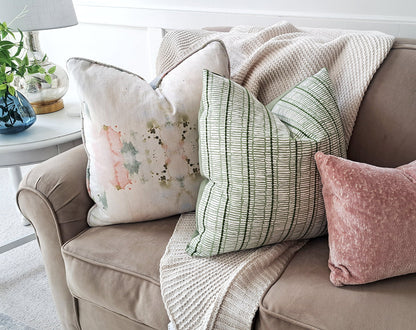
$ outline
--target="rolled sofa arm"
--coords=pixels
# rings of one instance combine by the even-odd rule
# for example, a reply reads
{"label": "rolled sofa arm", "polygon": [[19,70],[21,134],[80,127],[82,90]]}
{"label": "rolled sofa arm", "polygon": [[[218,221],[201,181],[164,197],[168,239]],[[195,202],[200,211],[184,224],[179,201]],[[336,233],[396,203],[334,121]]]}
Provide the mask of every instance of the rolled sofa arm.
{"label": "rolled sofa arm", "polygon": [[17,193],[17,201],[20,211],[32,224],[35,230],[53,295],[62,324],[65,329],[79,329],[75,302],[67,287],[65,269],[61,253],[61,246],[67,241],[88,227],[86,219],[87,213],[93,203],[88,194],[85,183],[86,177],[87,156],[83,146],[81,145],[56,156],[34,167],[24,178]]}

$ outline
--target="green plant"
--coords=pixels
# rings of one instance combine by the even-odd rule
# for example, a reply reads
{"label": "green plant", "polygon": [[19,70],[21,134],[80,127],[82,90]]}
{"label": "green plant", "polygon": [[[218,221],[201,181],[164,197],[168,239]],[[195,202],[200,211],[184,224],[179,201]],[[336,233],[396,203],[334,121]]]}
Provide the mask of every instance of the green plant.
{"label": "green plant", "polygon": [[[4,23],[0,23],[0,97],[4,104],[0,104],[1,111],[0,122],[4,122],[7,127],[13,126],[16,121],[22,121],[22,119],[15,109],[15,103],[10,96],[17,96],[19,99],[19,94],[16,95],[16,90],[12,85],[14,78],[17,76],[24,78],[26,74],[35,74],[37,73],[44,74],[44,78],[46,82],[51,83],[52,80],[50,75],[54,73],[57,67],[52,67],[47,71],[40,65],[46,61],[46,54],[41,61],[34,60],[30,61],[23,47],[23,35],[22,31],[18,30],[19,38],[15,36],[16,31],[12,31],[12,30],[5,21]],[[22,16],[21,13],[18,18]]]}

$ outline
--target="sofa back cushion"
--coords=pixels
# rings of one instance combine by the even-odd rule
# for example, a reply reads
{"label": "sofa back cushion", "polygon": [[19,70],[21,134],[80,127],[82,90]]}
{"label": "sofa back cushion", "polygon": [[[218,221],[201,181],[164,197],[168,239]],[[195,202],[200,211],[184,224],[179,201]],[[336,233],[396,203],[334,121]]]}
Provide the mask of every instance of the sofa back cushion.
{"label": "sofa back cushion", "polygon": [[374,76],[369,86],[362,102],[350,142],[348,153],[349,159],[384,167],[396,167],[410,162],[416,159],[416,50],[416,40],[400,40],[395,42],[389,54]]}

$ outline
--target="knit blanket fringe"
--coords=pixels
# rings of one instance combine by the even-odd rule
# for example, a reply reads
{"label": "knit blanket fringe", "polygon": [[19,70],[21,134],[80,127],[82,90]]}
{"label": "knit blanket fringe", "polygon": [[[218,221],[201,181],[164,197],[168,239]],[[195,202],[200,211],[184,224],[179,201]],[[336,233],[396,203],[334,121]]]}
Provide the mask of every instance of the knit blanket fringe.
{"label": "knit blanket fringe", "polygon": [[[346,138],[348,144],[363,96],[375,72],[389,52],[394,40],[392,36],[377,32],[372,32],[320,29],[300,29],[286,22],[280,22],[270,27],[264,28],[242,26],[232,29],[229,33],[198,30],[175,31],[167,35],[161,45],[157,62],[157,71],[161,73],[169,70],[209,40],[218,39],[223,41],[229,54],[232,79],[248,89],[262,102],[266,104],[309,76],[314,74],[324,67],[328,70],[335,89],[335,94],[341,114]],[[306,243],[291,241],[251,250],[235,252],[209,258],[190,257],[185,251],[186,246],[195,231],[195,214],[185,214],[180,218],[160,264],[160,278],[162,297],[173,329],[250,329],[252,321],[262,296],[270,285],[278,279],[293,256]]]}

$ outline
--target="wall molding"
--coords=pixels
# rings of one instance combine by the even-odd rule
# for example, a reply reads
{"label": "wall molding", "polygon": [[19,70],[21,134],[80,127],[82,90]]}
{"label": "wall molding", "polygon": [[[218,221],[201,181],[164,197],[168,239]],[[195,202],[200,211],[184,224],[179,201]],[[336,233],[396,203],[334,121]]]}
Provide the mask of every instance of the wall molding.
{"label": "wall molding", "polygon": [[400,37],[409,37],[416,38],[416,17],[368,15],[362,15],[331,13],[317,13],[257,10],[238,10],[219,8],[200,8],[195,9],[187,7],[144,7],[134,0],[124,0],[118,1],[116,6],[112,0],[79,0],[74,2],[79,21],[85,24],[97,24],[114,25],[138,28],[153,28],[174,29],[197,28],[209,26],[231,26],[244,24],[248,25],[269,26],[280,20],[287,20],[298,26],[369,30],[377,30]]}

